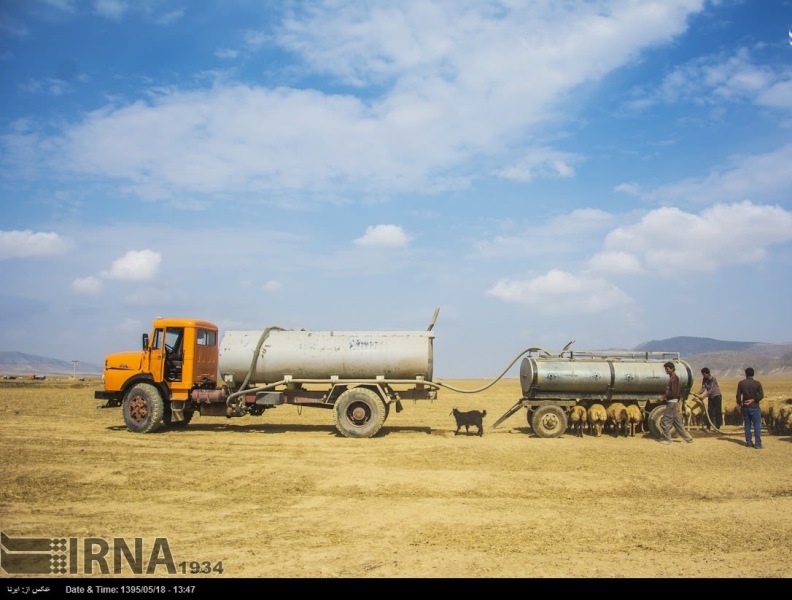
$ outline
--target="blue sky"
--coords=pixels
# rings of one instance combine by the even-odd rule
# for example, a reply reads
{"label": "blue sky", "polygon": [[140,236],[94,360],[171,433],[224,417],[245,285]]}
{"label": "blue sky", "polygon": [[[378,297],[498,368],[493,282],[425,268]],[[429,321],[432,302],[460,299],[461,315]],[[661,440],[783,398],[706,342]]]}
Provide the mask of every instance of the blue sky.
{"label": "blue sky", "polygon": [[558,2],[483,1],[299,2],[148,0],[6,0],[0,4],[0,317],[1,349],[100,364],[108,352],[134,349],[156,315],[210,319],[223,329],[261,330],[268,326],[322,330],[418,330],[426,328],[436,307],[435,378],[494,377],[523,349],[536,346],[558,351],[574,339],[573,349],[630,348],[645,341],[680,336],[786,343],[792,334],[792,3],[690,0]]}

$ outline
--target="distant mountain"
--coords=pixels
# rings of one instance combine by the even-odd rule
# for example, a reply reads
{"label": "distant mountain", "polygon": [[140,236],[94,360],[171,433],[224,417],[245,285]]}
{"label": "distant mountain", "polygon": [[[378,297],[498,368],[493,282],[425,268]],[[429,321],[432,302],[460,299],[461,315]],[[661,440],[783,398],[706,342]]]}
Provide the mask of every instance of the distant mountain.
{"label": "distant mountain", "polygon": [[745,367],[754,367],[758,379],[764,376],[792,376],[792,343],[774,344],[755,342],[743,342],[725,341],[708,338],[686,337],[675,337],[662,340],[654,340],[637,346],[634,351],[666,351],[679,352],[682,359],[690,365],[694,375],[699,376],[701,367],[709,367],[717,377],[724,378],[743,377]]}
{"label": "distant mountain", "polygon": [[[10,351],[0,351],[0,374],[24,375],[29,374],[60,375],[73,375],[75,371],[75,364],[71,361],[67,361]],[[102,375],[103,366],[78,361],[76,365],[76,372],[78,376],[89,375]]]}
{"label": "distant mountain", "polygon": [[758,344],[755,342],[747,342],[725,341],[709,338],[680,336],[661,340],[655,340],[644,343],[634,348],[637,351],[669,351],[678,352],[684,356],[688,356],[696,354],[725,351],[750,351],[750,348]]}

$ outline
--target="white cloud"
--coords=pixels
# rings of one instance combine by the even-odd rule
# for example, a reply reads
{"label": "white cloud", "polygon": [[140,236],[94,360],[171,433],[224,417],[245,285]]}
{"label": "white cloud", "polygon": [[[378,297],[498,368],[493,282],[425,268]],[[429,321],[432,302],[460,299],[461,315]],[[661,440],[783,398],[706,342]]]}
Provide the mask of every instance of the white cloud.
{"label": "white cloud", "polygon": [[600,243],[603,232],[614,225],[615,216],[601,209],[581,208],[553,218],[541,225],[530,224],[515,235],[497,235],[491,239],[474,241],[475,257],[507,257],[514,258],[561,252],[566,248],[571,249]]}
{"label": "white cloud", "polygon": [[214,51],[214,55],[219,58],[224,59],[231,59],[235,58],[239,55],[239,51],[231,49],[223,48],[219,48]]}
{"label": "white cloud", "polygon": [[542,314],[557,315],[571,313],[598,313],[630,304],[632,300],[621,289],[605,280],[593,277],[576,275],[561,270],[553,269],[543,275],[527,280],[516,280],[502,279],[485,293],[506,302],[519,303],[533,307]]}
{"label": "white cloud", "polygon": [[636,196],[640,195],[640,187],[638,183],[633,183],[625,182],[614,187],[614,191],[624,193],[629,195]]}
{"label": "white cloud", "polygon": [[495,175],[502,178],[517,181],[527,182],[539,178],[572,178],[575,174],[573,164],[582,160],[579,156],[569,153],[562,152],[549,148],[537,148],[525,152],[517,162],[503,168],[496,170]]}
{"label": "white cloud", "polygon": [[243,37],[246,45],[251,48],[258,48],[266,44],[270,38],[267,33],[260,31],[250,30],[245,32]]}
{"label": "white cloud", "polygon": [[127,2],[120,0],[94,0],[94,9],[100,16],[114,20],[120,20],[129,8]]}
{"label": "white cloud", "polygon": [[792,107],[792,78],[775,82],[764,89],[758,94],[756,99],[758,104],[770,107],[789,111]]}
{"label": "white cloud", "polygon": [[177,9],[161,14],[153,16],[152,20],[156,25],[161,26],[167,26],[172,24],[183,18],[185,13],[184,9]]}
{"label": "white cloud", "polygon": [[[649,212],[636,224],[616,228],[607,235],[603,245],[609,252],[606,257],[614,254],[639,256],[647,269],[667,275],[683,272],[713,272],[723,265],[756,263],[763,258],[771,246],[792,240],[792,213],[778,206],[752,204],[749,200],[731,204],[718,204],[693,215],[678,208],[662,208]],[[604,258],[598,257],[592,266],[603,265]]]}
{"label": "white cloud", "polygon": [[0,15],[0,32],[18,38],[24,38],[30,34],[30,30],[24,25],[20,23],[15,19],[7,15]]}
{"label": "white cloud", "polygon": [[659,103],[670,104],[683,102],[707,106],[725,103],[748,102],[792,112],[792,80],[788,71],[780,68],[776,70],[755,60],[747,48],[739,48],[731,56],[713,55],[698,57],[674,69],[665,76],[661,84],[655,89],[647,93],[639,93],[633,103],[633,107],[644,109]]}
{"label": "white cloud", "polygon": [[[152,89],[149,100],[100,108],[65,129],[61,137],[34,137],[9,147],[7,162],[17,162],[13,149],[35,153],[29,164],[54,165],[70,175],[96,175],[123,182],[128,190],[146,198],[167,199],[188,195],[197,202],[209,198],[282,196],[299,189],[313,201],[337,194],[395,193],[415,190],[435,192],[469,186],[476,177],[491,177],[494,167],[469,168],[477,158],[497,156],[502,177],[523,181],[539,177],[570,178],[580,157],[542,145],[526,155],[522,150],[533,129],[567,117],[564,107],[571,91],[628,63],[644,49],[686,31],[688,15],[702,10],[703,0],[670,0],[662,2],[571,3],[424,3],[313,5],[286,19],[271,38],[259,31],[248,31],[244,38],[251,49],[270,42],[298,55],[313,74],[353,85],[375,83],[376,95],[324,94],[313,89],[267,88],[214,81],[210,89]],[[99,5],[107,14],[120,13],[124,3],[107,1]]]}
{"label": "white cloud", "polygon": [[96,277],[90,276],[88,277],[75,279],[72,283],[72,288],[77,294],[91,295],[95,295],[102,291],[102,281]]}
{"label": "white cloud", "polygon": [[122,257],[113,261],[112,265],[109,271],[105,271],[101,274],[104,278],[133,282],[140,282],[152,280],[157,276],[161,261],[161,253],[150,250],[141,250],[139,251],[129,251]]}
{"label": "white cloud", "polygon": [[355,245],[367,247],[403,247],[408,245],[410,238],[400,226],[379,224],[381,225],[369,226],[363,236],[354,240]]}
{"label": "white cloud", "polygon": [[57,9],[68,13],[72,13],[76,12],[75,0],[42,0],[43,3]]}
{"label": "white cloud", "polygon": [[[288,20],[279,40],[286,48],[299,53],[318,70],[344,77],[351,82],[391,76],[405,70],[426,73],[436,70],[447,79],[457,77],[466,84],[502,82],[509,90],[531,88],[538,80],[546,86],[563,85],[570,79],[595,77],[622,63],[641,47],[666,40],[685,29],[687,16],[702,9],[702,0],[679,0],[667,2],[615,3],[500,3],[496,4],[453,2],[440,3],[406,2],[393,5],[355,3],[340,7],[335,3],[315,6],[305,20]],[[465,79],[471,71],[480,79]],[[495,92],[494,86],[486,92]]]}
{"label": "white cloud", "polygon": [[629,275],[642,273],[644,270],[639,259],[632,254],[621,251],[609,251],[599,253],[588,260],[586,264],[589,269],[601,273],[620,275]]}
{"label": "white cloud", "polygon": [[13,230],[9,231],[0,231],[0,259],[25,258],[48,256],[62,254],[70,250],[73,244],[70,240],[52,232],[36,232],[29,230]]}
{"label": "white cloud", "polygon": [[44,94],[58,97],[73,92],[74,88],[70,83],[62,79],[54,78],[44,78],[42,79],[30,79],[19,85],[19,89],[24,92],[30,94]]}
{"label": "white cloud", "polygon": [[641,198],[648,201],[663,202],[686,205],[695,202],[699,204],[771,198],[788,199],[789,190],[792,189],[792,171],[789,167],[792,162],[792,144],[787,144],[764,154],[733,157],[729,166],[713,170],[705,176],[689,178],[675,183],[648,190],[641,194]]}
{"label": "white cloud", "polygon": [[276,280],[270,280],[263,284],[262,289],[266,291],[279,291],[283,287],[281,282]]}

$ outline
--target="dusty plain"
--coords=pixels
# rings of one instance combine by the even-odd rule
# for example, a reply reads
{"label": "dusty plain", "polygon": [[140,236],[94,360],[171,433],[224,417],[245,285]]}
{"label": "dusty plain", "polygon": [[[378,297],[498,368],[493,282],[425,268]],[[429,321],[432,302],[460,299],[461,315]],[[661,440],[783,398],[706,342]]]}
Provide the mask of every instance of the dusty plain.
{"label": "dusty plain", "polygon": [[[120,408],[102,409],[92,395],[99,381],[79,382],[65,378],[0,384],[0,530],[12,537],[112,538],[143,539],[149,548],[156,538],[166,538],[176,562],[222,565],[222,572],[186,574],[190,578],[787,578],[792,577],[792,437],[764,432],[764,451],[744,447],[742,426],[724,426],[719,435],[693,430],[694,444],[661,445],[643,432],[633,438],[566,434],[554,440],[534,436],[521,409],[495,430],[490,426],[521,397],[517,379],[505,379],[478,395],[440,390],[437,401],[405,402],[403,413],[392,411],[381,432],[371,439],[345,439],[335,431],[332,411],[280,406],[257,418],[196,417],[187,428],[140,435],[125,430]],[[486,409],[484,436],[456,434],[451,408]],[[769,403],[792,398],[792,379],[762,380]],[[737,380],[721,381],[725,406],[732,406]],[[446,381],[463,389],[478,388],[484,381]],[[157,568],[154,577],[186,577]],[[132,575],[125,563],[119,577]],[[0,569],[0,578],[17,578]]]}

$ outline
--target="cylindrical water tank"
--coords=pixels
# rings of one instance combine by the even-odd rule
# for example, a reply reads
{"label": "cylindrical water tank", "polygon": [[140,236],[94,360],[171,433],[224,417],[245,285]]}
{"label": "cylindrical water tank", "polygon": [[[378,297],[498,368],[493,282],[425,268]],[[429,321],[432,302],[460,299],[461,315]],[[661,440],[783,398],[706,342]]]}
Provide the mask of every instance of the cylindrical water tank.
{"label": "cylindrical water tank", "polygon": [[[259,351],[250,383],[262,384],[278,382],[288,375],[296,379],[325,379],[335,376],[342,379],[373,379],[379,376],[389,379],[413,379],[420,377],[431,382],[433,367],[433,347],[434,331],[373,331],[351,332],[291,330],[272,329],[267,335]],[[263,331],[226,331],[219,347],[219,369],[222,378],[231,375],[238,386],[245,380]]]}
{"label": "cylindrical water tank", "polygon": [[685,396],[692,384],[692,371],[685,361],[677,359],[630,359],[584,358],[577,359],[528,357],[523,359],[520,370],[521,386],[524,398],[643,398],[657,397],[665,392],[669,378],[664,369],[665,362],[672,362],[680,381],[680,388]]}

